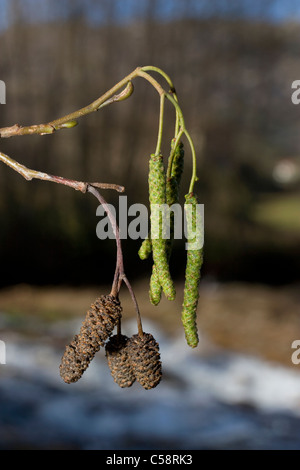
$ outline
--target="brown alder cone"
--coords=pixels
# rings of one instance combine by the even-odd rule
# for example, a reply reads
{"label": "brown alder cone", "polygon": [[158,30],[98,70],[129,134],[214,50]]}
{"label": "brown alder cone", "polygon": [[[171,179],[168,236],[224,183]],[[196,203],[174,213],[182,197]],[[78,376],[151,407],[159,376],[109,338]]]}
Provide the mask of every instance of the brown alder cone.
{"label": "brown alder cone", "polygon": [[137,334],[131,337],[128,343],[128,352],[130,359],[131,366],[138,382],[147,390],[154,388],[159,384],[162,376],[162,368],[161,364],[158,344],[152,335],[144,332],[143,337]]}
{"label": "brown alder cone", "polygon": [[118,299],[111,295],[102,295],[93,303],[87,312],[86,317],[82,324],[79,334],[74,337],[71,343],[67,346],[60,365],[60,374],[62,378],[66,383],[70,383],[78,381],[81,377],[83,373],[87,368],[96,353],[109,337],[112,333],[114,328],[121,317],[122,308]]}
{"label": "brown alder cone", "polygon": [[130,387],[134,383],[136,379],[130,364],[128,355],[128,351],[127,346],[129,338],[124,335],[115,335],[110,338],[105,347],[108,364],[113,378],[116,383],[122,388]]}

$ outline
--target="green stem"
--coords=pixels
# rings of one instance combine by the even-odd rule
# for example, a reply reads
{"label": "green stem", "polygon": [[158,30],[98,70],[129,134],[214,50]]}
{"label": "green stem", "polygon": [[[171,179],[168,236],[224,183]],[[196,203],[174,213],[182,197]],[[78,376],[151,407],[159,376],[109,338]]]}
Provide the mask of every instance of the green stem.
{"label": "green stem", "polygon": [[[157,67],[153,66],[144,66],[140,68],[143,71],[153,71],[159,73],[167,82],[170,88],[170,92],[173,96],[176,101],[178,102],[178,100],[175,88],[173,83],[170,77],[161,69]],[[176,110],[176,116],[175,131],[175,135],[177,135],[179,131],[180,124],[179,121],[180,121],[177,109]]]}
{"label": "green stem", "polygon": [[193,167],[191,180],[190,183],[189,189],[189,193],[192,193],[194,188],[195,183],[198,179],[197,174],[197,164],[195,148],[191,137],[187,130],[185,128],[184,133],[187,138],[189,142],[192,154]]}
{"label": "green stem", "polygon": [[141,77],[145,79],[152,84],[153,87],[158,91],[159,95],[165,94],[165,91],[161,86],[152,76],[147,73],[140,70],[139,70],[137,74],[137,76]]}
{"label": "green stem", "polygon": [[197,174],[197,164],[195,148],[192,139],[185,126],[183,115],[183,114],[179,105],[177,101],[170,94],[166,94],[166,96],[171,102],[173,104],[177,111],[180,125],[183,131],[183,132],[187,138],[191,149],[192,155],[193,166],[192,175],[190,183],[189,192],[193,192],[195,182],[198,180]]}
{"label": "green stem", "polygon": [[178,114],[179,123],[184,130],[185,130],[185,126],[183,114],[181,109],[179,105],[177,100],[169,93],[166,93],[166,96],[171,102],[174,106]]}
{"label": "green stem", "polygon": [[173,84],[169,76],[161,69],[157,67],[153,66],[143,66],[142,68],[141,66],[141,71],[153,71],[158,73],[165,78],[165,79],[170,87],[171,91],[175,93],[175,89]]}
{"label": "green stem", "polygon": [[184,132],[185,131],[181,128],[176,136],[173,148],[172,149],[169,156],[167,174],[167,178],[170,178],[171,176],[173,159],[175,154],[176,148],[180,140],[182,135]]}
{"label": "green stem", "polygon": [[160,95],[160,109],[159,122],[159,126],[157,142],[155,154],[158,155],[162,154],[161,153],[161,148],[163,129],[163,124],[164,112],[165,94],[161,94],[163,95]]}

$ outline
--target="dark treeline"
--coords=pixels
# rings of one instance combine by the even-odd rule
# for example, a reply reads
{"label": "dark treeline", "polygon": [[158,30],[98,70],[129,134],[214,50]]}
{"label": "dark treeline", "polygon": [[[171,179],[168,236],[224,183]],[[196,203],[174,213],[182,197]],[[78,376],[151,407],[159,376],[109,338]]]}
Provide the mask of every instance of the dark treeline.
{"label": "dark treeline", "polygon": [[[10,14],[12,22],[0,35],[0,79],[6,82],[6,105],[1,105],[0,126],[35,124],[49,121],[90,103],[139,65],[155,65],[165,70],[174,81],[189,130],[199,152],[199,181],[196,189],[205,207],[206,275],[224,280],[231,279],[283,283],[299,279],[299,240],[285,232],[279,240],[278,234],[257,225],[251,219],[251,208],[261,193],[284,191],[272,178],[273,166],[282,158],[299,153],[299,109],[291,103],[291,82],[300,78],[299,51],[299,25],[293,23],[273,24],[263,21],[232,20],[211,17],[207,19],[186,19],[160,22],[153,16],[151,8],[145,18],[123,25],[114,22],[114,2],[101,2],[106,8],[106,22],[98,26],[88,23],[74,1],[70,2],[70,14],[49,23],[27,23],[22,16],[19,2],[12,1]],[[18,282],[45,283],[84,283],[110,281],[114,268],[115,245],[112,240],[101,241],[96,238],[96,203],[92,197],[55,184],[38,181],[27,182],[5,165],[0,165],[0,210],[1,224],[0,239],[1,285]],[[81,119],[77,127],[48,136],[27,136],[1,140],[1,151],[31,168],[83,181],[113,182],[125,185],[129,204],[137,202],[147,203],[147,182],[148,156],[155,150],[159,103],[157,93],[144,80],[136,79],[134,95],[128,100],[105,108]],[[138,260],[139,241],[126,240],[123,244],[126,262],[133,275],[150,269],[150,265]],[[165,150],[167,154],[174,127],[174,111],[167,105],[165,131]],[[173,263],[174,277],[181,278],[185,254],[183,244],[178,244],[178,255]],[[191,168],[189,153],[187,149],[183,193],[187,191]],[[109,202],[116,204],[118,195],[106,190],[103,194]],[[204,146],[200,154],[200,144],[204,137]]]}

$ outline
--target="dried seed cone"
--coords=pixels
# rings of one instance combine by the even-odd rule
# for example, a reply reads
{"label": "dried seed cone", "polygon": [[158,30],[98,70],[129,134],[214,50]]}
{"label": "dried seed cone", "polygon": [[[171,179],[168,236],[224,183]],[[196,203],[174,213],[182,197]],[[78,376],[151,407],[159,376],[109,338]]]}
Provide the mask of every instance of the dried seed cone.
{"label": "dried seed cone", "polygon": [[122,308],[119,301],[116,297],[109,295],[103,295],[97,299],[91,306],[82,325],[80,332],[80,336],[82,344],[90,345],[91,350],[92,349],[96,348],[96,353],[109,337],[112,333],[114,328],[120,319],[121,317]]}
{"label": "dried seed cone", "polygon": [[130,387],[134,383],[136,379],[131,366],[128,355],[128,351],[127,346],[129,339],[126,335],[115,335],[110,338],[105,347],[108,364],[113,378],[116,383],[122,388]]}
{"label": "dried seed cone", "polygon": [[162,375],[162,369],[159,351],[159,345],[152,335],[148,333],[144,333],[143,337],[137,334],[131,337],[128,344],[128,351],[132,368],[138,382],[147,390],[155,388],[160,382]]}
{"label": "dried seed cone", "polygon": [[78,381],[90,363],[91,357],[78,354],[77,350],[78,344],[78,335],[75,335],[73,339],[70,344],[66,346],[65,352],[62,358],[60,366],[60,374],[65,383],[73,383]]}
{"label": "dried seed cone", "polygon": [[95,300],[87,312],[86,317],[82,324],[79,334],[75,336],[71,343],[67,346],[60,365],[60,374],[62,378],[66,383],[70,383],[78,381],[81,377],[83,373],[87,368],[96,353],[109,337],[112,333],[121,316],[122,309],[119,300],[113,296],[109,295],[104,295]]}

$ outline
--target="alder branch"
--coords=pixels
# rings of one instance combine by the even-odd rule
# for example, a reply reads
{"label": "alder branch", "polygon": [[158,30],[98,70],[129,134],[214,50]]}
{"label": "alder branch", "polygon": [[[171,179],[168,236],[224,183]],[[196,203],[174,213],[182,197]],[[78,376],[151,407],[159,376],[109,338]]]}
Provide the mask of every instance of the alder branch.
{"label": "alder branch", "polygon": [[46,181],[54,182],[59,184],[63,184],[70,187],[83,193],[87,192],[88,185],[104,189],[111,189],[115,190],[119,192],[124,192],[125,190],[124,186],[119,185],[115,184],[95,182],[96,183],[91,183],[73,180],[66,178],[30,169],[25,166],[14,160],[10,157],[1,152],[0,153],[0,160],[7,165],[23,176],[27,180],[38,179]]}
{"label": "alder branch", "polygon": [[[8,127],[0,128],[0,138],[7,138],[15,136],[39,134],[42,135],[52,134],[57,130],[75,127],[78,124],[77,119],[83,116],[99,110],[101,108],[111,103],[122,101],[130,97],[134,90],[133,85],[129,77],[132,77],[136,72],[136,70],[122,80],[103,95],[90,104],[85,107],[75,111],[74,112],[60,118],[49,122],[45,124],[32,125],[28,126],[21,126],[18,124]],[[126,85],[124,89],[118,94],[114,93],[124,86]]]}
{"label": "alder branch", "polygon": [[[163,105],[165,97],[169,98],[175,107],[176,111],[176,118],[183,126],[183,119],[181,111],[178,105],[174,87],[170,79],[160,68],[150,66],[138,67],[115,85],[100,97],[88,105],[67,115],[44,124],[26,126],[22,126],[18,124],[8,127],[0,128],[0,138],[7,138],[15,136],[39,134],[40,135],[47,135],[52,134],[57,130],[73,128],[78,124],[77,119],[83,116],[99,110],[103,107],[113,103],[125,100],[131,96],[134,90],[132,80],[138,77],[145,79],[154,87],[160,96],[161,103],[160,122],[160,126],[157,147],[159,147],[162,135],[163,109]],[[28,180],[35,178],[65,184],[83,192],[87,191],[85,182],[79,182],[33,170],[31,170],[20,164],[3,153],[1,153],[1,160]],[[150,75],[146,71],[157,71],[167,82],[170,88],[170,93],[166,92],[162,86]],[[93,186],[106,189],[110,188],[122,192],[125,190],[117,185],[109,185],[102,183],[92,183]]]}
{"label": "alder branch", "polygon": [[[155,70],[161,73],[163,72],[159,69],[147,66],[149,67],[138,67],[120,81],[100,97],[88,105],[67,115],[44,124],[26,126],[22,126],[18,124],[8,127],[0,128],[0,138],[8,138],[14,136],[39,134],[42,135],[52,134],[57,130],[74,127],[78,124],[77,119],[83,116],[99,110],[103,107],[112,103],[122,101],[130,97],[134,90],[132,80],[137,77],[145,78],[157,91],[161,95],[167,94],[160,84],[150,75],[143,70]],[[163,73],[164,79],[168,76]],[[169,86],[172,82],[168,79]],[[126,87],[120,92],[118,91],[124,87]]]}

